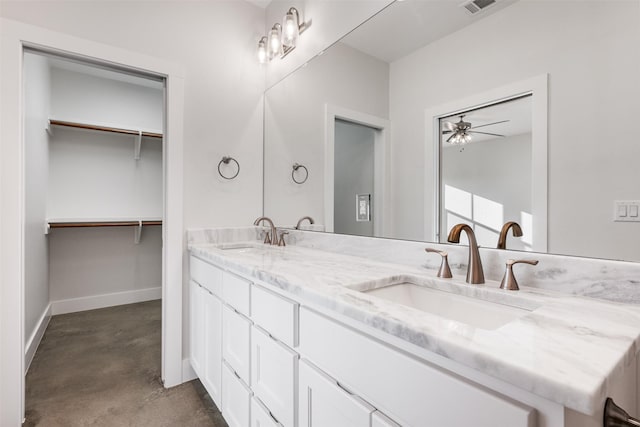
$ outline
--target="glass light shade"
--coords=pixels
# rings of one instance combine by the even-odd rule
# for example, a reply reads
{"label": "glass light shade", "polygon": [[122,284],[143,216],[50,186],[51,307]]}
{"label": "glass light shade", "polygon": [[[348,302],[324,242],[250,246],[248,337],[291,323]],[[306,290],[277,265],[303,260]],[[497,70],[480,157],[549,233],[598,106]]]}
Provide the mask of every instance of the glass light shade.
{"label": "glass light shade", "polygon": [[[282,47],[281,37],[279,29],[275,25],[270,32],[268,40],[268,45],[269,57],[272,58],[281,53]],[[275,24],[278,25],[280,24]]]}
{"label": "glass light shade", "polygon": [[299,35],[299,31],[298,18],[297,12],[290,10],[285,16],[282,27],[283,28],[282,41],[282,45],[289,47],[295,47]]}
{"label": "glass light shade", "polygon": [[262,64],[266,63],[268,58],[266,44],[266,37],[264,37],[259,41],[258,45],[258,49],[257,53],[259,62]]}

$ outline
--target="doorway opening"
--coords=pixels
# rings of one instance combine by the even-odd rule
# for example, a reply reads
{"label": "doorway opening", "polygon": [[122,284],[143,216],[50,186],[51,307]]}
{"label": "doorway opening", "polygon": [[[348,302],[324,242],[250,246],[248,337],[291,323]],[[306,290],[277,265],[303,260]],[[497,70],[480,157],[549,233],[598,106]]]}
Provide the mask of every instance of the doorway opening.
{"label": "doorway opening", "polygon": [[324,193],[324,211],[325,231],[347,234],[375,237],[386,237],[390,230],[390,207],[387,202],[390,198],[388,191],[390,183],[389,157],[390,153],[390,124],[388,120],[363,113],[334,106],[326,105]]}
{"label": "doorway opening", "polygon": [[372,216],[372,208],[377,202],[374,197],[375,157],[375,129],[364,125],[339,119],[335,120],[334,172],[334,233],[374,237],[374,223],[378,219]]}
{"label": "doorway opening", "polygon": [[[91,364],[104,357],[105,364],[118,362],[107,358],[113,348],[135,342],[150,341],[143,350],[160,382],[161,363],[163,256],[163,230],[165,183],[164,125],[166,121],[165,78],[92,63],[33,49],[24,48],[23,55],[24,214],[25,218],[23,255],[24,265],[24,376],[32,369],[39,371],[26,380],[26,413],[29,417],[31,404],[55,398],[55,392],[44,396],[46,379],[55,378],[66,391],[73,384],[109,382],[115,371],[101,378],[95,375],[101,371]],[[108,317],[103,310],[93,317],[86,315],[70,317],[70,313],[89,313],[93,310],[127,306]],[[42,351],[37,350],[53,316],[56,329]],[[139,317],[126,315],[140,310]],[[143,324],[136,336],[134,327]],[[110,330],[105,322],[116,325]]]}

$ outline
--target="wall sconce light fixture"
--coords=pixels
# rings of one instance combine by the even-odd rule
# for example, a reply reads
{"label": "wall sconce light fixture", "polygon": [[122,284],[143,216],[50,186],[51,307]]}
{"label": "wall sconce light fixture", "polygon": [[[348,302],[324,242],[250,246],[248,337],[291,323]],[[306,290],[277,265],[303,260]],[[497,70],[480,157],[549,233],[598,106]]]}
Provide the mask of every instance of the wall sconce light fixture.
{"label": "wall sconce light fixture", "polygon": [[292,7],[287,11],[282,24],[276,22],[272,27],[267,36],[263,36],[258,43],[258,59],[260,63],[266,63],[279,55],[282,59],[296,47],[299,35],[305,31],[311,24],[311,21],[305,22],[300,22],[300,14],[296,8]]}

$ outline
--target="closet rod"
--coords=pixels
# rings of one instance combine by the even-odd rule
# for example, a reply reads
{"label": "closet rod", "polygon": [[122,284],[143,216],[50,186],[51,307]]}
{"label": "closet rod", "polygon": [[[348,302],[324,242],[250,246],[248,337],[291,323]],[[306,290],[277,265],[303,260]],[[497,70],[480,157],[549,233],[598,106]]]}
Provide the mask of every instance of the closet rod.
{"label": "closet rod", "polygon": [[[91,130],[101,131],[124,134],[133,135],[139,135],[139,131],[126,129],[117,128],[88,124],[55,120],[49,120],[50,125],[70,127]],[[161,138],[164,136],[161,133],[145,132],[144,131],[140,134],[144,137]]]}
{"label": "closet rod", "polygon": [[[50,222],[49,225],[50,228],[63,228],[86,227],[105,227],[128,226],[138,226],[140,225],[139,221],[92,221],[90,222]],[[162,220],[143,220],[142,223],[143,226],[154,225],[162,225]]]}

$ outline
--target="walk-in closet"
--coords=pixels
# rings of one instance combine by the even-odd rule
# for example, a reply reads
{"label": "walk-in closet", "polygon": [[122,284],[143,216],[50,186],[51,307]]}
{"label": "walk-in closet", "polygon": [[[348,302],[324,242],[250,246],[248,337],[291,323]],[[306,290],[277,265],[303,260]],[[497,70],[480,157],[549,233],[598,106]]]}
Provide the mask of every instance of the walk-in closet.
{"label": "walk-in closet", "polygon": [[32,51],[24,53],[23,87],[24,91],[25,183],[25,258],[24,330],[25,346],[25,367],[27,371],[52,316],[161,299],[162,284],[163,164],[164,79]]}

